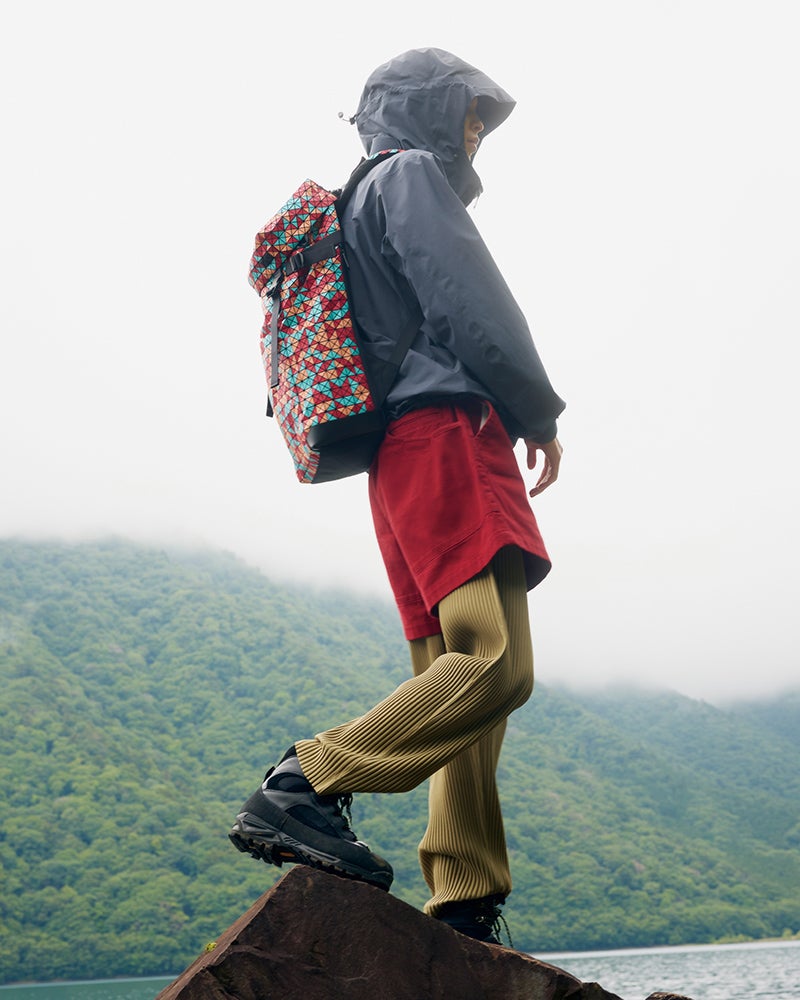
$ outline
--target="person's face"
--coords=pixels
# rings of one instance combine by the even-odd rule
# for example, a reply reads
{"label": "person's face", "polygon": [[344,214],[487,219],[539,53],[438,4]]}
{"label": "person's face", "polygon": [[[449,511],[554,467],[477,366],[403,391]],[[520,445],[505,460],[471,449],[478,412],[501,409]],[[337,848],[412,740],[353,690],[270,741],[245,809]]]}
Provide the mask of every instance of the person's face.
{"label": "person's face", "polygon": [[468,157],[471,159],[477,150],[479,143],[479,135],[484,130],[484,125],[479,116],[477,110],[477,104],[478,100],[476,96],[470,104],[465,117],[464,126],[464,147]]}

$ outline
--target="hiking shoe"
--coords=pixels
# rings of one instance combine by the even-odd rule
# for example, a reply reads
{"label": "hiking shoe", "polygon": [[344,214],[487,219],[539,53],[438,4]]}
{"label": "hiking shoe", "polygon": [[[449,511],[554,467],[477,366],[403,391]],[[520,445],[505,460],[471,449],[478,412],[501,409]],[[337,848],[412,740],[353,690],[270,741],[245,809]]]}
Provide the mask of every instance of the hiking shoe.
{"label": "hiking shoe", "polygon": [[303,864],[335,874],[367,882],[385,890],[389,889],[393,879],[393,871],[390,865],[357,839],[348,822],[352,794],[318,795],[305,777],[292,746],[277,766],[268,771],[261,786],[241,807],[229,836],[237,850],[279,867],[286,863]]}
{"label": "hiking shoe", "polygon": [[501,911],[501,906],[505,900],[500,894],[476,899],[444,903],[435,917],[466,936],[489,944],[502,945],[499,937],[501,922],[512,946],[511,937]]}

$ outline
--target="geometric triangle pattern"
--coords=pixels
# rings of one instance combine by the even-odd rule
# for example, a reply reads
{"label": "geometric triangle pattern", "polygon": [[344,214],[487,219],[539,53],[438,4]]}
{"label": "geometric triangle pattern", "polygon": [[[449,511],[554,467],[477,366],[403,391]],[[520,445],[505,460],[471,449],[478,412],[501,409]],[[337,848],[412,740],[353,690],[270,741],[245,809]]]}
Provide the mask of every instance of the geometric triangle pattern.
{"label": "geometric triangle pattern", "polygon": [[[264,313],[260,346],[274,416],[292,455],[298,480],[313,483],[319,463],[320,455],[308,446],[308,431],[318,425],[376,409],[352,321],[340,246],[336,246],[331,256],[285,276],[283,270],[290,257],[324,237],[340,231],[335,205],[336,195],[307,179],[274,217],[258,232],[250,266],[249,281],[260,297]],[[278,383],[272,387],[272,331],[273,311],[277,309]]]}

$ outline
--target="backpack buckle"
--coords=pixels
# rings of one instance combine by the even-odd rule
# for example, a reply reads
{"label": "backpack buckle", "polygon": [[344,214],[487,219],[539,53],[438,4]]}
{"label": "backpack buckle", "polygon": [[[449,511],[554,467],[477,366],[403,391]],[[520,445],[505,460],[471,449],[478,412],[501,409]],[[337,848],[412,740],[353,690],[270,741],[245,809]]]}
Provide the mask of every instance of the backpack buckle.
{"label": "backpack buckle", "polygon": [[303,250],[299,250],[289,258],[284,267],[284,273],[288,276],[306,267],[304,252]]}

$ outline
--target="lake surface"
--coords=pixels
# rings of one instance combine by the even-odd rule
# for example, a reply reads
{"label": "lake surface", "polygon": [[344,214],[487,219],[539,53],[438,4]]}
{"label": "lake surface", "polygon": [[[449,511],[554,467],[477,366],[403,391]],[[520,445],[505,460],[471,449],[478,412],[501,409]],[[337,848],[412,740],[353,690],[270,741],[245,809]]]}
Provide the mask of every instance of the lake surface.
{"label": "lake surface", "polygon": [[561,968],[586,982],[596,981],[605,989],[627,1000],[643,1000],[653,992],[673,992],[686,995],[694,1000],[800,1000],[800,941],[782,941],[724,945],[695,946],[539,955],[535,956]]}
{"label": "lake surface", "polygon": [[[683,994],[695,1000],[800,1000],[800,940],[712,946],[694,946],[593,952],[540,954],[535,957],[559,967],[587,982],[597,981],[602,987],[626,1000],[644,1000],[652,992],[669,991]],[[176,976],[154,979],[113,980],[0,987],[0,1000],[153,1000]]]}
{"label": "lake surface", "polygon": [[21,986],[0,986],[0,999],[5,1000],[153,1000],[162,989],[174,980],[176,975],[164,978],[99,980],[51,984],[33,984]]}

